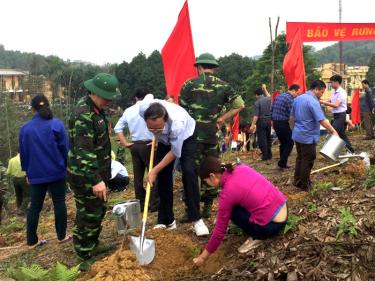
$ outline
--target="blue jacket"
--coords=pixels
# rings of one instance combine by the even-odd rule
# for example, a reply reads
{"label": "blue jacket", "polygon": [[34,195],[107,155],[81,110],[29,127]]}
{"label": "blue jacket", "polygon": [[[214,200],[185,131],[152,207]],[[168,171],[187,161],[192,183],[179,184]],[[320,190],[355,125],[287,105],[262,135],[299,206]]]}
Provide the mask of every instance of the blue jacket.
{"label": "blue jacket", "polygon": [[68,137],[62,121],[55,118],[48,120],[41,118],[37,112],[31,120],[26,123],[21,127],[19,137],[19,146],[22,170],[26,172],[30,184],[43,184],[58,181],[64,179],[66,175],[67,157],[69,146]]}

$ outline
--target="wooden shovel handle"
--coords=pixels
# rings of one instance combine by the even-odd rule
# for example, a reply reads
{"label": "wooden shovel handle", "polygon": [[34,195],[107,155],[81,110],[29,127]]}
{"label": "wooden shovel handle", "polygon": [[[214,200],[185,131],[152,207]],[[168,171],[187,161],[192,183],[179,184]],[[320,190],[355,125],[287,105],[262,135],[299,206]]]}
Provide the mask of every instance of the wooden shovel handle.
{"label": "wooden shovel handle", "polygon": [[328,166],[312,171],[310,174],[314,174],[325,170],[328,169],[341,165],[343,163],[340,163],[342,162],[338,163]]}
{"label": "wooden shovel handle", "polygon": [[[151,186],[149,182],[147,182],[146,191],[145,201],[144,206],[143,217],[142,221],[145,222],[147,221],[148,211],[149,202],[151,189]],[[155,141],[155,137],[153,137],[152,142],[151,148],[151,152],[149,166],[149,173],[153,168],[154,159]]]}

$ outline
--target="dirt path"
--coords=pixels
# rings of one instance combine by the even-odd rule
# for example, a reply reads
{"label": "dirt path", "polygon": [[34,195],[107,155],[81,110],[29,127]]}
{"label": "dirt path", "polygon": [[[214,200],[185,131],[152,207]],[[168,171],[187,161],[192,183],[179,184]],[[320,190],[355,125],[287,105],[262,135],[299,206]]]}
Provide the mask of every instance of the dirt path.
{"label": "dirt path", "polygon": [[[364,180],[358,165],[354,163],[345,167],[333,169],[313,176],[313,181],[322,187],[313,194],[299,191],[291,183],[293,168],[280,172],[276,167],[276,160],[266,163],[252,159],[251,154],[240,154],[241,161],[249,164],[269,178],[287,195],[290,214],[297,216],[300,220],[293,229],[286,234],[265,243],[256,250],[246,255],[237,254],[237,248],[246,239],[235,230],[228,234],[217,255],[211,259],[210,264],[201,271],[193,271],[191,267],[193,257],[197,255],[204,246],[208,238],[197,238],[193,233],[190,225],[178,225],[178,230],[171,232],[150,232],[150,237],[156,239],[158,253],[154,263],[147,267],[139,267],[127,249],[122,250],[117,259],[113,253],[104,257],[93,268],[89,276],[97,280],[206,280],[214,274],[213,280],[287,280],[350,280],[368,280],[375,279],[373,272],[375,267],[375,226],[374,189],[364,190],[362,185]],[[9,233],[0,235],[0,247],[20,247],[0,250],[0,276],[8,266],[17,266],[25,262],[26,264],[37,263],[47,268],[59,261],[69,266],[78,264],[71,243],[59,245],[55,238],[52,203],[49,198],[45,203],[41,218],[39,228],[40,237],[50,239],[48,244],[33,251],[22,246],[25,240],[24,226]],[[110,194],[109,211],[104,220],[101,239],[104,243],[121,244],[122,238],[116,234],[115,221],[110,212],[113,205],[120,200],[134,198],[132,187],[129,192]],[[358,225],[358,234],[352,237],[346,234],[336,241],[337,225],[341,221],[339,208],[349,208]],[[362,136],[350,136],[357,151],[367,151],[373,155],[375,151],[375,141],[361,141]],[[184,209],[180,196],[180,180],[177,176],[175,191],[175,214],[177,218],[183,215]],[[74,200],[70,194],[67,201],[68,207],[69,234],[72,230],[74,218]],[[314,168],[323,167],[331,163],[319,157]],[[157,220],[153,212],[149,218],[150,226]],[[292,153],[289,164],[293,167],[296,153]],[[212,230],[214,217],[208,220],[208,225]],[[344,190],[332,191],[330,187],[343,187]],[[277,158],[278,148],[273,146],[274,158]],[[5,224],[10,222],[11,216],[5,219]],[[80,280],[87,280],[87,275]],[[23,220],[18,220],[22,226]]]}

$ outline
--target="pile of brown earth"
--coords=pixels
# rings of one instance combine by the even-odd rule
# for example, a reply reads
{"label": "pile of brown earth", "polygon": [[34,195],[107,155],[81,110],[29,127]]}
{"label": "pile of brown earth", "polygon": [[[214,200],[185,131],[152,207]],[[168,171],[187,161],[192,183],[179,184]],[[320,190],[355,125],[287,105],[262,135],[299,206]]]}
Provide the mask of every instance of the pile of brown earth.
{"label": "pile of brown earth", "polygon": [[219,251],[209,259],[206,265],[198,270],[193,269],[193,258],[199,254],[201,249],[188,235],[175,231],[151,230],[147,232],[146,237],[155,240],[156,244],[156,253],[154,261],[150,265],[144,266],[140,266],[137,261],[134,255],[127,247],[122,250],[119,250],[112,255],[101,260],[93,264],[90,272],[78,280],[85,280],[89,279],[97,281],[114,281],[131,280],[135,281],[172,280],[186,276],[199,275],[211,275],[217,272],[226,259],[221,251]]}

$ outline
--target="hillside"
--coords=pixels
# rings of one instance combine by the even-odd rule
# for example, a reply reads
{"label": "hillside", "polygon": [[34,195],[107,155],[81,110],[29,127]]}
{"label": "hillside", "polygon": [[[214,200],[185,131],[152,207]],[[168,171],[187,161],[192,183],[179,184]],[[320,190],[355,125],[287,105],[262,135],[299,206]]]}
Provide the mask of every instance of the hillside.
{"label": "hillside", "polygon": [[[352,65],[368,65],[370,59],[375,53],[375,41],[355,41],[351,42],[344,42],[343,47],[343,59],[345,64]],[[337,43],[316,52],[316,61],[318,67],[321,63],[335,62],[339,62],[339,44]]]}

